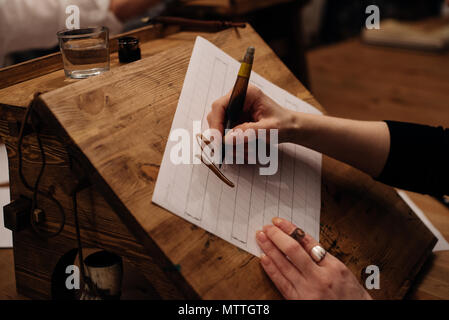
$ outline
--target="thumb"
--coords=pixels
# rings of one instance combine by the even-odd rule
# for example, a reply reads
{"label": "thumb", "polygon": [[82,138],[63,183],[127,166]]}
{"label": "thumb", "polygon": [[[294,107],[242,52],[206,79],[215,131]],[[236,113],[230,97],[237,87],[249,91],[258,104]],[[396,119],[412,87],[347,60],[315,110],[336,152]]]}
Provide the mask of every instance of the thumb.
{"label": "thumb", "polygon": [[263,123],[259,122],[245,122],[235,127],[227,132],[224,138],[225,144],[235,144],[234,140],[237,140],[237,144],[250,141],[257,139],[258,129],[264,129]]}

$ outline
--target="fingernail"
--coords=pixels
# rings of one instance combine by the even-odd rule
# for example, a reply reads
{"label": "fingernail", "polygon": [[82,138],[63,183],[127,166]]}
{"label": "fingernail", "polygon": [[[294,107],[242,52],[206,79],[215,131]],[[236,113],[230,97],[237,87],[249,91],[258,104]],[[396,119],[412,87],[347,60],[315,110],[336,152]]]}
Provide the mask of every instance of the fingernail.
{"label": "fingernail", "polygon": [[260,258],[262,263],[262,264],[267,265],[269,265],[270,261],[270,259],[264,254],[262,254]]}
{"label": "fingernail", "polygon": [[256,239],[261,242],[265,242],[267,239],[267,238],[264,232],[262,231],[258,231],[256,235]]}
{"label": "fingernail", "polygon": [[279,226],[281,225],[282,221],[282,219],[280,218],[273,218],[272,221],[274,225]]}

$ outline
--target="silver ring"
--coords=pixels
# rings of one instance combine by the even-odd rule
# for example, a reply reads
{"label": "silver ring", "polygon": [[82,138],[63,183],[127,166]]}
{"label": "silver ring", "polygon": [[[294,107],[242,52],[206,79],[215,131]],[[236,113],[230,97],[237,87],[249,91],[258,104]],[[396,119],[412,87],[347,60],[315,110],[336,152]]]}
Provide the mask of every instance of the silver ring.
{"label": "silver ring", "polygon": [[321,245],[317,245],[311,249],[311,255],[313,259],[316,263],[318,263],[322,261],[326,254],[326,251]]}

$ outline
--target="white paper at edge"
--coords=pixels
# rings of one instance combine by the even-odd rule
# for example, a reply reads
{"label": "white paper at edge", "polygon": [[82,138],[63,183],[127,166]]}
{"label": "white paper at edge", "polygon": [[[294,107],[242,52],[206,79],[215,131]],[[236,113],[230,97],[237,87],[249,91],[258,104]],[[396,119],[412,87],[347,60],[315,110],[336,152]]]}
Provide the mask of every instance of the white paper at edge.
{"label": "white paper at edge", "polygon": [[400,190],[396,190],[398,194],[407,204],[415,213],[428,228],[435,236],[438,240],[432,252],[440,251],[449,250],[449,244],[440,232],[435,227],[426,216],[424,212],[416,205],[404,191]]}
{"label": "white paper at edge", "polygon": [[[7,205],[10,201],[10,192],[9,187],[0,188],[0,204],[1,208],[0,223],[0,248],[12,248],[12,232],[4,227],[3,220],[3,206]],[[9,176],[8,159],[7,155],[6,148],[3,144],[0,144],[0,183],[5,183],[9,182]]]}

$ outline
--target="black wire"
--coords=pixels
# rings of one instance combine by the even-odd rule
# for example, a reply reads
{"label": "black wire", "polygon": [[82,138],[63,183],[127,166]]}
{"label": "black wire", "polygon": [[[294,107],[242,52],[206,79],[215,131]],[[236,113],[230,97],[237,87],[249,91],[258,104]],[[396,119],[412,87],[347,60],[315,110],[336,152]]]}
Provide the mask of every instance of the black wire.
{"label": "black wire", "polygon": [[[49,191],[45,192],[39,190],[39,184],[44,172],[46,164],[46,158],[45,153],[39,132],[32,120],[31,123],[34,132],[35,131],[40,151],[42,164],[40,170],[33,187],[27,181],[23,173],[23,162],[22,147],[25,129],[33,109],[35,103],[35,99],[33,99],[26,111],[20,128],[17,151],[18,153],[18,166],[19,176],[22,183],[29,191],[33,192],[31,212],[30,213],[30,219],[31,225],[35,233],[40,237],[46,239],[54,237],[61,233],[65,225],[65,213],[63,208],[59,201],[55,199]],[[60,225],[57,231],[52,233],[42,231],[36,224],[33,213],[38,206],[38,202],[37,198],[38,194],[52,201],[58,208],[60,213],[61,219]],[[35,98],[39,95],[38,93]]]}
{"label": "black wire", "polygon": [[32,102],[27,109],[22,122],[19,133],[18,146],[18,159],[19,161],[18,166],[19,176],[23,184],[28,190],[33,191],[35,191],[33,189],[28,183],[23,174],[22,167],[22,146],[24,135],[24,131],[25,125],[28,120],[29,116],[31,112],[33,102]]}
{"label": "black wire", "polygon": [[[50,191],[44,192],[39,189],[39,184],[44,173],[46,165],[46,157],[39,131],[39,130],[31,119],[32,130],[35,132],[41,156],[42,165],[33,187],[28,182],[23,173],[23,159],[22,150],[25,128],[30,118],[36,100],[33,99],[26,111],[19,133],[18,146],[17,150],[18,154],[18,169],[20,179],[26,189],[33,192],[32,204],[30,218],[33,229],[36,233],[39,236],[46,239],[59,235],[62,231],[65,225],[66,219],[65,213],[63,208],[59,201],[53,197]],[[47,198],[54,202],[58,208],[61,216],[61,221],[60,226],[55,233],[44,232],[37,226],[33,217],[33,212],[38,206],[38,194]],[[77,198],[77,194],[83,185],[83,181],[77,185],[72,194],[72,200],[75,225],[79,257],[82,280],[87,284],[90,293],[99,296],[96,287],[86,275],[83,256],[81,236],[78,217]],[[35,98],[39,95],[38,93]]]}
{"label": "black wire", "polygon": [[[77,191],[74,191],[72,195],[73,211],[74,215],[74,219],[76,232],[78,249],[79,261],[81,273],[81,275],[83,282],[88,284],[89,289],[91,289],[91,285],[90,282],[87,277],[85,272],[84,261],[83,253],[82,248],[81,236],[78,217],[77,202]],[[84,290],[84,288],[81,289]]]}
{"label": "black wire", "polygon": [[[77,199],[77,194],[81,187],[84,182],[80,182],[76,187],[72,194],[73,211],[77,240],[80,267],[81,275],[83,281],[88,287],[88,294],[92,296],[97,296],[102,297],[104,296],[98,292],[96,285],[92,281],[86,274],[83,254],[82,247],[81,234],[80,230],[78,214]],[[83,287],[82,290],[86,290]]]}
{"label": "black wire", "polygon": [[74,213],[74,219],[78,246],[80,263],[82,277],[84,278],[85,276],[85,272],[84,265],[82,262],[84,261],[83,257],[82,248],[81,238],[77,209],[77,192],[74,192],[72,196],[73,209]]}

